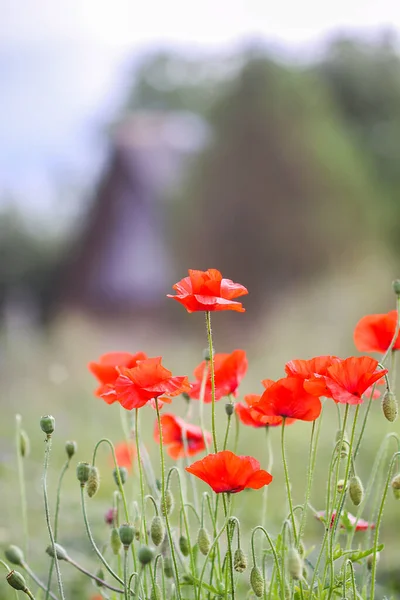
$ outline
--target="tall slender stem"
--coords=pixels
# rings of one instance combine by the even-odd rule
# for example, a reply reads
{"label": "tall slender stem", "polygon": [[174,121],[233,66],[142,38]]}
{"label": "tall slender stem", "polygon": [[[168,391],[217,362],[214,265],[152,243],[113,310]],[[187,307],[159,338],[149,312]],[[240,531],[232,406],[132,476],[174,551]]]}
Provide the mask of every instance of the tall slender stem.
{"label": "tall slender stem", "polygon": [[[143,523],[144,531],[144,537],[146,545],[148,544],[148,537],[146,520],[145,507],[145,493],[143,473],[143,467],[141,457],[140,443],[139,436],[140,431],[139,428],[139,409],[135,409],[135,437],[136,443],[139,474],[141,494],[141,507]],[[140,535],[142,537],[142,530]]]}
{"label": "tall slender stem", "polygon": [[214,360],[214,356],[212,335],[211,322],[211,315],[210,311],[206,311],[206,321],[207,335],[209,348],[210,360],[209,362],[210,366],[211,388],[212,403],[211,410],[212,432],[214,451],[216,454],[218,451],[218,447],[216,434],[215,415],[215,383]]}
{"label": "tall slender stem", "polygon": [[124,551],[124,596],[125,600],[129,600],[128,587],[128,548],[125,548]]}
{"label": "tall slender stem", "polygon": [[[273,463],[273,453],[272,448],[270,427],[265,427],[267,442],[268,459],[267,470],[269,473],[272,471]],[[262,503],[262,508],[261,523],[264,528],[266,528],[267,503],[268,501],[268,486],[264,486],[263,492]]]}
{"label": "tall slender stem", "polygon": [[316,421],[313,421],[310,442],[307,477],[307,483],[304,504],[300,524],[298,540],[298,545],[299,545],[303,536],[306,523],[306,519],[308,510],[308,504],[310,497],[312,480],[313,470],[314,437],[316,429]]}
{"label": "tall slender stem", "polygon": [[288,469],[285,450],[285,424],[286,420],[284,417],[283,420],[281,430],[281,448],[284,471],[286,487],[290,514],[294,540],[295,545],[297,545],[297,536],[296,527],[293,509],[293,504],[292,499],[291,488]]}
{"label": "tall slender stem", "polygon": [[209,452],[209,448],[204,422],[204,400],[205,396],[206,386],[208,375],[208,366],[206,360],[205,368],[203,373],[200,387],[199,400],[199,409],[200,425],[202,433],[203,439],[207,455]]}
{"label": "tall slender stem", "polygon": [[[44,591],[47,592],[48,588],[44,582],[40,580],[32,570],[27,563],[24,562],[20,564],[22,567],[33,581],[37,584],[36,585]],[[58,598],[55,594],[50,591],[49,592],[49,597],[53,600],[58,600]]]}
{"label": "tall slender stem", "polygon": [[29,533],[28,526],[27,505],[23,458],[21,452],[21,415],[17,414],[16,417],[16,442],[17,462],[19,486],[20,490],[21,506],[23,528],[24,552],[26,557],[29,558]]}

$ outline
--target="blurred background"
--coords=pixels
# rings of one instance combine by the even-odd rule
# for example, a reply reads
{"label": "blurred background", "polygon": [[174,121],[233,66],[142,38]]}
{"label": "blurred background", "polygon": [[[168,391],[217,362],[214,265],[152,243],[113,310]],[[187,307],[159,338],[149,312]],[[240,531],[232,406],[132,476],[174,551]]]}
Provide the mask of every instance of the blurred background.
{"label": "blurred background", "polygon": [[[188,268],[215,268],[249,289],[245,315],[223,314],[214,319],[215,349],[224,353],[243,346],[251,363],[242,391],[258,393],[260,379],[281,377],[285,360],[321,354],[353,355],[352,331],[359,318],[369,312],[386,312],[394,307],[390,281],[399,276],[400,226],[400,8],[394,0],[341,0],[331,4],[229,0],[193,2],[148,0],[144,4],[123,0],[23,0],[0,0],[0,72],[1,88],[0,133],[0,374],[1,380],[0,473],[4,488],[0,525],[0,544],[17,543],[21,534],[13,441],[15,412],[21,413],[33,445],[28,472],[31,512],[41,514],[40,464],[43,448],[38,422],[41,414],[53,413],[60,437],[55,443],[52,486],[63,459],[63,440],[75,437],[81,445],[79,460],[88,460],[94,443],[103,434],[117,441],[122,438],[118,410],[92,397],[93,383],[85,364],[110,350],[125,350],[163,356],[165,364],[177,374],[190,374],[201,359],[205,340],[202,315],[187,315],[183,308],[165,298],[173,283],[186,275]],[[300,488],[305,478],[297,459],[301,445],[305,470],[309,427],[295,424],[289,449]],[[367,475],[382,437],[389,429],[381,418],[371,429],[360,467]],[[321,449],[321,483],[314,502],[323,502],[326,470],[335,432],[328,424]],[[71,475],[65,522],[80,523],[78,495]],[[399,527],[394,503],[388,508],[383,534],[388,547],[398,547],[390,535]],[[39,570],[43,568],[41,554],[46,538],[41,517],[31,526],[33,539],[41,540],[35,557]],[[389,551],[382,557],[381,584],[393,579],[394,556]],[[111,475],[96,508],[100,531],[112,481]],[[285,493],[278,472],[275,497],[278,509]],[[150,447],[154,414],[143,416]],[[66,539],[81,552],[84,531]],[[243,432],[242,451],[252,449],[251,432]],[[279,511],[271,517],[272,528],[283,518]],[[262,460],[265,455],[256,445],[253,452]],[[222,405],[219,415],[222,429],[225,417]],[[70,584],[82,588],[80,578]]]}

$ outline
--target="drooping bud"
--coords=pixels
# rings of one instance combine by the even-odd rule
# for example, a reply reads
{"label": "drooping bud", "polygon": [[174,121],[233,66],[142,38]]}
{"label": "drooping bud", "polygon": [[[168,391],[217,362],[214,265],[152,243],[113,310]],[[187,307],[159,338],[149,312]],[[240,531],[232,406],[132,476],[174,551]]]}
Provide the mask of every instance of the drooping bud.
{"label": "drooping bud", "polygon": [[197,541],[198,546],[200,551],[203,555],[207,555],[210,549],[211,545],[210,538],[207,530],[203,527],[201,527],[198,532]]}
{"label": "drooping bud", "polygon": [[40,426],[42,430],[48,436],[52,436],[50,435],[54,432],[55,426],[55,421],[54,417],[50,416],[42,416],[40,420]]}
{"label": "drooping bud", "polygon": [[111,531],[110,538],[110,545],[114,555],[118,555],[121,547],[121,541],[118,529],[114,526]]}
{"label": "drooping bud", "polygon": [[225,406],[225,411],[228,417],[231,417],[234,412],[234,407],[233,403],[226,403]]}
{"label": "drooping bud", "polygon": [[86,484],[89,478],[90,472],[90,467],[89,463],[85,462],[79,462],[77,466],[76,471],[77,477],[80,482],[82,487]]}
{"label": "drooping bud", "polygon": [[397,419],[398,415],[398,406],[395,394],[387,390],[384,395],[382,401],[382,409],[385,417],[389,422],[393,422]]}
{"label": "drooping bud", "polygon": [[133,542],[135,532],[134,528],[131,524],[125,523],[126,524],[122,524],[119,528],[119,534],[120,540],[126,550]]}
{"label": "drooping bud", "polygon": [[19,448],[20,454],[23,458],[29,456],[30,452],[30,441],[26,431],[21,429],[19,433]]}
{"label": "drooping bud", "polygon": [[154,554],[152,550],[147,546],[143,546],[139,549],[138,554],[138,558],[141,564],[144,565],[148,564],[152,561]]}
{"label": "drooping bud", "polygon": [[393,491],[394,496],[396,500],[400,499],[400,473],[398,473],[398,474],[394,476],[391,482],[391,486]]}
{"label": "drooping bud", "polygon": [[187,403],[189,403],[191,399],[189,395],[185,391],[184,393],[183,391],[182,396]]}
{"label": "drooping bud", "polygon": [[181,552],[184,557],[188,556],[190,551],[188,539],[185,536],[181,535],[179,539],[179,547]]}
{"label": "drooping bud", "polygon": [[397,279],[392,282],[393,292],[398,296],[400,296],[400,279]]}
{"label": "drooping bud", "polygon": [[336,442],[338,450],[340,453],[340,458],[344,458],[348,456],[348,448],[349,446],[348,441],[349,443],[348,437],[346,431],[343,433],[343,443],[341,444],[337,443],[342,440],[342,431],[343,430],[339,429],[336,434]]}
{"label": "drooping bud", "polygon": [[155,515],[152,520],[150,527],[150,535],[153,542],[155,546],[159,546],[164,539],[165,531],[164,524],[162,519],[159,515]]}
{"label": "drooping bud", "polygon": [[355,506],[357,506],[362,502],[364,495],[364,490],[363,485],[361,479],[357,476],[353,476],[350,480],[349,488],[349,492],[350,498]]}
{"label": "drooping bud", "polygon": [[246,570],[248,564],[247,560],[247,556],[241,548],[237,548],[237,549],[234,554],[234,567],[235,571],[240,572],[242,572]]}
{"label": "drooping bud", "polygon": [[149,600],[161,600],[161,591],[160,587],[156,582],[152,587]]}
{"label": "drooping bud", "polygon": [[288,554],[288,568],[290,575],[293,579],[297,580],[301,579],[302,575],[303,567],[303,562],[296,548],[290,547]]}
{"label": "drooping bud", "polygon": [[253,566],[250,576],[250,584],[253,591],[257,597],[262,597],[264,593],[264,589],[265,583],[261,571],[257,566]]}
{"label": "drooping bud", "polygon": [[[124,485],[127,480],[128,476],[128,470],[124,467],[118,467],[119,474],[121,481],[122,485]],[[113,475],[116,485],[119,486],[118,476],[118,472],[114,467],[113,474]]]}
{"label": "drooping bud", "polygon": [[205,348],[203,351],[203,360],[206,360],[204,361],[209,362],[211,357],[209,348]]}
{"label": "drooping bud", "polygon": [[77,443],[74,441],[67,441],[65,444],[65,448],[68,458],[71,459],[77,451]]}
{"label": "drooping bud", "polygon": [[55,554],[52,545],[50,545],[46,548],[46,552],[49,556],[53,558],[56,556],[58,560],[69,560],[69,557],[66,550],[60,545],[57,543],[54,544]]}
{"label": "drooping bud", "polygon": [[[99,587],[103,587],[104,575],[105,577],[103,569],[100,567],[99,567],[95,574],[97,578],[95,581],[96,586]],[[101,580],[103,581],[98,581]]]}
{"label": "drooping bud", "polygon": [[5,556],[10,563],[14,565],[21,566],[24,561],[24,556],[22,551],[18,546],[14,545],[10,545],[5,551]]}
{"label": "drooping bud", "polygon": [[173,510],[174,502],[173,496],[170,490],[168,489],[166,490],[165,491],[164,498],[161,498],[160,507],[161,512],[163,516],[169,515],[172,511]]}
{"label": "drooping bud", "polygon": [[6,575],[6,579],[10,586],[14,588],[15,590],[24,591],[24,593],[27,589],[26,581],[20,572],[13,570]]}
{"label": "drooping bud", "polygon": [[[337,491],[340,495],[343,491],[345,486],[345,481],[344,479],[340,479],[337,483]],[[346,487],[347,489],[347,486]]]}
{"label": "drooping bud", "polygon": [[89,476],[86,487],[87,493],[90,498],[94,496],[97,492],[99,488],[100,484],[100,477],[99,472],[96,466],[92,465],[90,468]]}
{"label": "drooping bud", "polygon": [[[372,555],[368,555],[367,560],[367,568],[369,572],[370,570],[371,572],[374,561],[374,554],[370,554]],[[375,556],[375,560],[376,564],[379,562],[380,558],[380,554],[378,551]]]}
{"label": "drooping bud", "polygon": [[163,567],[164,575],[168,578],[172,578],[174,574],[172,560],[170,556],[166,556],[164,559],[163,563]]}

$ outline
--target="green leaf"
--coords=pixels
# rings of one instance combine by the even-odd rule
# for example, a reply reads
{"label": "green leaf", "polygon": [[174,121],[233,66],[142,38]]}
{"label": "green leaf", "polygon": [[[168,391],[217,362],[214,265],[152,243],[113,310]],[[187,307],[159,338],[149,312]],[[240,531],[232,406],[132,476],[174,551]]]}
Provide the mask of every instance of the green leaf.
{"label": "green leaf", "polygon": [[[350,550],[343,553],[344,556],[349,559],[353,562],[357,562],[368,556],[373,555],[375,550],[374,548],[370,548],[370,549],[364,551],[360,550]],[[380,552],[384,549],[384,544],[380,544],[375,551]]]}

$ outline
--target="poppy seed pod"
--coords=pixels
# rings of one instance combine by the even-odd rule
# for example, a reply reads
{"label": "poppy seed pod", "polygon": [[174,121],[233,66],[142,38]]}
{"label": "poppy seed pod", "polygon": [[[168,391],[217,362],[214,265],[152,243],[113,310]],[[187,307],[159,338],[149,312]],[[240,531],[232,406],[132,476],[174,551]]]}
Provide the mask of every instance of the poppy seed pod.
{"label": "poppy seed pod", "polygon": [[243,550],[241,548],[237,548],[234,555],[234,567],[235,571],[240,572],[242,572],[246,570],[247,566],[247,557]]}
{"label": "poppy seed pod", "polygon": [[77,443],[74,441],[67,441],[65,444],[65,448],[68,458],[71,459],[77,451]]}
{"label": "poppy seed pod", "polygon": [[234,407],[233,403],[226,403],[225,406],[225,411],[228,417],[231,417],[234,412]]}
{"label": "poppy seed pod", "polygon": [[128,476],[128,470],[124,467],[118,467],[118,472],[116,468],[114,468],[113,473],[113,475],[116,485],[119,486],[118,475],[119,470],[119,474],[122,485],[126,483]]}
{"label": "poppy seed pod", "polygon": [[265,582],[260,569],[253,565],[250,576],[250,584],[253,591],[257,597],[262,597],[264,593]]}
{"label": "poppy seed pod", "polygon": [[19,435],[19,447],[21,457],[25,457],[29,456],[30,452],[30,441],[28,436],[25,430],[20,430]]}
{"label": "poppy seed pod", "polygon": [[[370,554],[367,558],[367,568],[369,572],[370,570],[371,572],[374,561],[374,554]],[[375,560],[376,564],[379,562],[380,558],[380,554],[378,551],[375,556]]]}
{"label": "poppy seed pod", "polygon": [[152,550],[147,546],[143,546],[139,549],[138,554],[138,558],[141,564],[144,565],[148,564],[152,561],[154,554]]}
{"label": "poppy seed pod", "polygon": [[[50,545],[46,548],[46,552],[49,556],[53,558],[56,556],[58,560],[66,560],[70,559],[66,551],[62,546],[55,542],[54,547],[54,551],[52,545]],[[55,554],[54,552],[55,549]]]}
{"label": "poppy seed pod", "polygon": [[163,516],[169,515],[172,512],[174,504],[174,499],[172,494],[170,490],[166,488],[164,495],[161,499],[160,505],[160,509]]}
{"label": "poppy seed pod", "polygon": [[26,582],[22,574],[17,571],[13,570],[6,575],[6,579],[10,586],[19,591],[24,591],[24,593],[27,589],[27,587]]}
{"label": "poppy seed pod", "polygon": [[395,279],[392,283],[393,290],[396,295],[399,296],[400,296],[400,279]]}
{"label": "poppy seed pod", "polygon": [[150,527],[150,532],[151,538],[155,546],[159,546],[164,539],[165,531],[164,524],[162,519],[159,515],[155,515],[152,520]]}
{"label": "poppy seed pod", "polygon": [[364,490],[363,485],[361,480],[358,476],[354,476],[350,479],[349,490],[349,494],[352,501],[355,506],[357,506],[362,502],[364,495]]}
{"label": "poppy seed pod", "polygon": [[389,422],[393,422],[397,419],[398,413],[398,406],[395,394],[387,390],[384,395],[382,401],[382,409],[385,417]]}
{"label": "poppy seed pod", "polygon": [[400,473],[398,473],[398,474],[394,476],[391,482],[391,486],[393,491],[394,496],[396,500],[400,499]]}
{"label": "poppy seed pod", "polygon": [[173,567],[172,560],[168,555],[166,558],[165,556],[163,563],[163,567],[164,575],[168,578],[172,578],[174,573],[173,571]]}
{"label": "poppy seed pod", "polygon": [[210,549],[211,545],[210,539],[209,535],[207,531],[204,527],[201,527],[198,532],[197,541],[198,546],[200,551],[203,555],[207,555]]}
{"label": "poppy seed pod", "polygon": [[100,484],[100,476],[97,467],[91,465],[90,469],[89,476],[86,487],[87,493],[90,498],[94,496],[97,492],[99,488]]}
{"label": "poppy seed pod", "polygon": [[131,524],[125,523],[126,524],[122,524],[119,528],[119,534],[120,540],[126,550],[130,545],[131,545],[134,539],[134,536],[135,532],[134,528]]}
{"label": "poppy seed pod", "polygon": [[160,587],[156,582],[152,587],[149,600],[161,600],[161,591]]}
{"label": "poppy seed pod", "polygon": [[23,553],[21,549],[15,545],[10,545],[5,551],[5,556],[10,563],[14,565],[21,566],[24,561],[24,557]]}
{"label": "poppy seed pod", "polygon": [[76,471],[77,477],[80,482],[82,487],[86,484],[89,478],[90,472],[90,467],[89,463],[85,462],[79,462],[77,466]]}
{"label": "poppy seed pod", "polygon": [[112,551],[114,555],[118,555],[121,547],[121,541],[118,529],[114,526],[111,531],[110,538],[110,544]]}
{"label": "poppy seed pod", "polygon": [[300,580],[302,576],[303,566],[303,562],[298,551],[294,547],[290,547],[288,554],[288,569],[291,577],[296,580]]}
{"label": "poppy seed pod", "polygon": [[185,536],[181,535],[179,539],[179,547],[181,552],[184,557],[188,556],[190,551],[188,540]]}
{"label": "poppy seed pod", "polygon": [[47,434],[49,437],[54,432],[55,426],[55,421],[54,417],[50,416],[42,416],[40,420],[40,426],[43,432]]}

